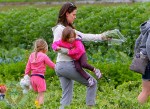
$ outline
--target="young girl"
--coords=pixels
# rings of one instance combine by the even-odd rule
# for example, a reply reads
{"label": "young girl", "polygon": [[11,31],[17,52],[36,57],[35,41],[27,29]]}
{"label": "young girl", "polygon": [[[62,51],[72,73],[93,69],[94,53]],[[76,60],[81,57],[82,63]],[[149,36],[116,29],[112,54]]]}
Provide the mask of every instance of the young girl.
{"label": "young girl", "polygon": [[44,93],[46,90],[46,84],[44,76],[46,70],[46,66],[47,64],[50,68],[54,69],[55,65],[46,54],[46,53],[48,50],[48,46],[46,41],[42,39],[37,39],[34,44],[34,52],[30,54],[30,56],[28,60],[28,62],[26,66],[25,73],[25,75],[30,74],[31,71],[31,83],[32,87],[35,92],[38,92],[38,95],[35,101],[36,108],[40,108],[40,105],[44,103]]}
{"label": "young girl", "polygon": [[74,59],[75,65],[76,68],[79,73],[80,71],[80,73],[84,78],[88,80],[89,84],[89,86],[95,85],[94,84],[94,82],[92,78],[90,78],[90,76],[81,68],[84,68],[89,69],[89,70],[94,72],[98,78],[98,80],[101,76],[100,70],[95,68],[87,63],[87,59],[86,52],[84,46],[81,41],[81,40],[76,38],[76,36],[75,31],[70,27],[68,26],[63,30],[62,35],[62,40],[56,41],[52,44],[52,49],[56,51],[61,50],[61,47],[70,49],[68,51],[68,55],[72,58]]}

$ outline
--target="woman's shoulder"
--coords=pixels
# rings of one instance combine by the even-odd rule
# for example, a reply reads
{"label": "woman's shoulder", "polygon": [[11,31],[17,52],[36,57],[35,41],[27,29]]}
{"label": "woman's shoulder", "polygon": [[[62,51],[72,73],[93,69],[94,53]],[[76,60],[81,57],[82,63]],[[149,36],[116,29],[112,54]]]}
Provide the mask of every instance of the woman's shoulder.
{"label": "woman's shoulder", "polygon": [[57,29],[62,30],[66,27],[61,24],[57,24],[56,26],[52,27],[52,31],[59,30]]}

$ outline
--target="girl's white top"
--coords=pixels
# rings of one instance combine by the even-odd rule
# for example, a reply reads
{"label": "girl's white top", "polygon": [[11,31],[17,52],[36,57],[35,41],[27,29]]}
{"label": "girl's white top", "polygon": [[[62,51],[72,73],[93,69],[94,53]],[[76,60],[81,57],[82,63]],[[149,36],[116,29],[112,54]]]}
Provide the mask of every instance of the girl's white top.
{"label": "girl's white top", "polygon": [[[85,34],[79,31],[75,30],[75,33],[80,36],[81,36],[82,40],[85,41],[102,41],[102,34]],[[56,41],[60,40],[62,36],[62,32],[65,27],[66,26],[64,26],[60,24],[56,25],[56,26],[52,28],[53,34],[54,37],[53,42]],[[58,54],[56,62],[63,61],[72,61],[73,59],[66,54],[58,52]]]}

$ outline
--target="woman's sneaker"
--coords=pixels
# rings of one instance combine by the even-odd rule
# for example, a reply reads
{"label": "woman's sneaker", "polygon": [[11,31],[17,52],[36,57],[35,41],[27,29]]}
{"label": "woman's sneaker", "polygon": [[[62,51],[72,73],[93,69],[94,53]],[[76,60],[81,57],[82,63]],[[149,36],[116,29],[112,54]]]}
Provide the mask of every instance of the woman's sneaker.
{"label": "woman's sneaker", "polygon": [[94,85],[95,84],[94,79],[90,77],[88,80],[89,84],[88,87],[89,85],[89,87]]}
{"label": "woman's sneaker", "polygon": [[94,71],[98,79],[99,79],[103,76],[102,75],[99,69],[95,69],[95,71]]}

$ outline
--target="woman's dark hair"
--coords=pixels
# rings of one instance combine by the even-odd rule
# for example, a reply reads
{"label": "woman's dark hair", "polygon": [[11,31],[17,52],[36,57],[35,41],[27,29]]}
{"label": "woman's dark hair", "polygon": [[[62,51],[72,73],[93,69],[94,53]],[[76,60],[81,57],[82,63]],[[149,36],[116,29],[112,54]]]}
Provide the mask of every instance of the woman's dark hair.
{"label": "woman's dark hair", "polygon": [[76,38],[76,34],[74,28],[73,30],[70,26],[66,26],[68,27],[65,27],[62,33],[62,40],[64,41],[68,41],[68,40],[72,34],[74,37],[75,38]]}
{"label": "woman's dark hair", "polygon": [[73,25],[68,23],[66,18],[66,14],[67,12],[70,13],[77,9],[77,8],[73,3],[69,2],[68,2],[64,4],[60,10],[59,13],[57,24],[60,23],[65,26],[69,26],[73,28],[74,28]]}

